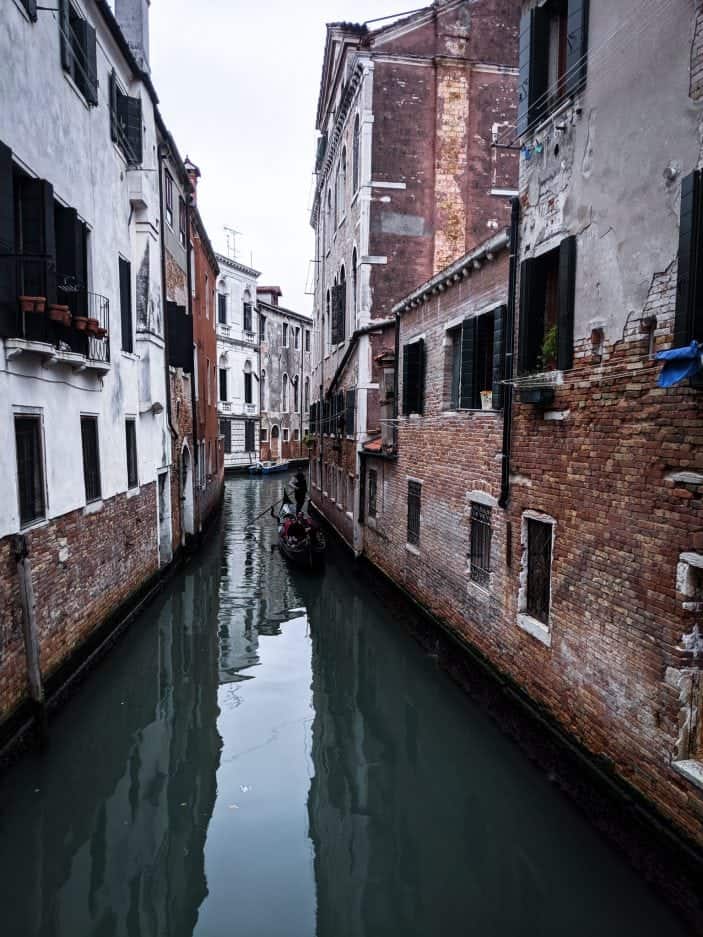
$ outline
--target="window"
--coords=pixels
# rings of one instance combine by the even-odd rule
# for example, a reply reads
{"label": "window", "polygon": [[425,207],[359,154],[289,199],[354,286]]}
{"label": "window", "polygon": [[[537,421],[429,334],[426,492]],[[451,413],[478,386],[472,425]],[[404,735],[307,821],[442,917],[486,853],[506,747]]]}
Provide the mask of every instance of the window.
{"label": "window", "polygon": [[227,393],[227,370],[224,368],[219,368],[219,397],[220,401],[226,401],[228,396]]}
{"label": "window", "polygon": [[139,486],[138,478],[137,443],[136,434],[136,423],[135,419],[131,418],[125,421],[126,437],[127,484],[128,489],[133,489]]}
{"label": "window", "polygon": [[178,204],[179,206],[179,240],[182,246],[186,247],[186,230],[187,226],[186,222],[187,216],[185,200],[179,196]]}
{"label": "window", "polygon": [[268,440],[268,432],[267,428],[261,427],[260,432],[260,439],[261,443],[266,443]]}
{"label": "window", "polygon": [[325,328],[325,323],[329,323],[330,333],[331,337],[331,294],[329,289],[326,294],[326,317],[323,315],[322,324],[321,339],[323,351],[327,348],[328,338]]}
{"label": "window", "polygon": [[253,401],[252,380],[252,376],[251,372],[245,371],[244,376],[244,402],[247,404],[251,404]]}
{"label": "window", "polygon": [[697,171],[682,179],[681,196],[677,283],[675,325],[674,330],[674,347],[682,347],[694,340],[703,340],[703,172]]}
{"label": "window", "polygon": [[337,470],[337,499],[339,506],[343,509],[346,507],[345,502],[346,491],[345,490],[343,469],[339,468]]}
{"label": "window", "polygon": [[173,228],[174,195],[173,190],[174,188],[173,179],[168,170],[165,170],[164,183],[165,207],[166,221],[169,227]]}
{"label": "window", "polygon": [[288,347],[288,327],[287,323],[283,323],[283,328],[282,326],[283,332],[282,331],[283,338],[283,347]]}
{"label": "window", "polygon": [[289,429],[287,428],[283,428],[283,442],[285,443],[289,442]]}
{"label": "window", "polygon": [[573,332],[576,256],[576,237],[568,237],[556,248],[534,259],[524,261],[521,266],[519,343],[518,366],[520,372],[542,371],[557,368],[564,370],[571,368],[573,363]]}
{"label": "window", "polygon": [[347,153],[346,148],[343,148],[336,178],[337,185],[336,196],[336,223],[339,224],[343,221],[345,214],[346,183],[347,161]]}
{"label": "window", "polygon": [[295,327],[294,332],[294,347],[296,350],[300,348],[300,328]]}
{"label": "window", "polygon": [[245,423],[245,452],[255,452],[255,424],[253,420],[247,420]]}
{"label": "window", "polygon": [[232,434],[231,430],[232,426],[232,421],[228,419],[221,419],[219,422],[219,431],[224,440],[224,454],[231,454],[232,450]]}
{"label": "window", "polygon": [[327,207],[325,231],[326,231],[326,245],[329,250],[330,242],[331,244],[333,225],[332,208],[332,196],[331,189],[328,189],[327,196]]}
{"label": "window", "polygon": [[246,299],[249,295],[248,292],[245,296],[245,300],[243,303],[243,330],[247,332],[252,332],[252,303]]}
{"label": "window", "polygon": [[351,303],[352,331],[356,325],[356,319],[358,299],[358,261],[356,248],[354,248],[352,255],[352,282],[351,293],[352,291]]}
{"label": "window", "polygon": [[483,587],[488,587],[490,579],[490,555],[492,530],[491,525],[491,507],[480,503],[471,501],[470,555],[470,579]]}
{"label": "window", "polygon": [[18,482],[18,490],[20,521],[22,527],[44,518],[46,512],[41,418],[37,415],[16,415],[15,420],[15,430]]}
{"label": "window", "polygon": [[377,516],[377,471],[374,469],[370,469],[368,473],[368,516],[375,519]]}
{"label": "window", "polygon": [[267,402],[266,399],[266,371],[262,368],[260,375],[260,392],[261,408],[265,410]]}
{"label": "window", "polygon": [[576,93],[584,84],[587,72],[588,0],[549,0],[541,6],[524,12],[521,19],[519,49],[518,134],[524,134],[565,98]]}
{"label": "window", "polygon": [[209,359],[206,359],[206,365],[205,378],[206,386],[207,404],[210,405],[211,401],[211,374],[210,363]]}
{"label": "window", "polygon": [[211,293],[209,285],[209,278],[208,274],[205,274],[205,304],[206,318],[209,319],[210,317],[210,311]]}
{"label": "window", "polygon": [[407,543],[418,547],[420,540],[421,504],[421,483],[410,480],[408,482],[407,505]]}
{"label": "window", "polygon": [[527,578],[525,610],[529,616],[544,624],[549,625],[551,581],[552,537],[553,525],[533,518],[527,518]]}
{"label": "window", "polygon": [[22,4],[30,19],[33,23],[37,20],[37,0],[21,0]]}
{"label": "window", "polygon": [[77,87],[90,105],[96,106],[98,102],[98,85],[95,29],[81,17],[69,0],[59,0],[58,4],[61,58],[62,67],[71,77]]}
{"label": "window", "polygon": [[355,118],[353,130],[352,168],[352,192],[357,193],[359,186],[359,174],[360,142],[360,121],[358,113]]}
{"label": "window", "polygon": [[332,305],[330,325],[330,341],[332,345],[337,344],[343,341],[345,337],[346,299],[346,284],[344,281],[344,268],[342,268],[341,275],[341,282],[332,287],[331,295]]}
{"label": "window", "polygon": [[266,317],[262,315],[259,315],[259,338],[261,342],[265,341],[266,335]]}
{"label": "window", "polygon": [[305,344],[304,348],[305,352],[310,352],[310,330],[306,328],[305,333]]}
{"label": "window", "polygon": [[407,344],[403,348],[403,414],[408,415],[412,413],[422,414],[424,402],[424,379],[425,357],[424,340],[420,339]]}
{"label": "window", "polygon": [[480,409],[482,405],[481,393],[492,392],[490,400],[493,409],[498,409],[502,404],[502,375],[503,361],[502,326],[505,308],[500,307],[492,312],[465,320],[459,328],[451,330],[448,334],[451,342],[445,364],[445,376],[448,386],[448,402],[453,409]]}
{"label": "window", "polygon": [[310,406],[309,402],[310,388],[310,379],[306,376],[304,384],[304,408],[307,413]]}
{"label": "window", "polygon": [[227,324],[227,296],[219,292],[217,297],[218,309],[218,322],[221,324]]}
{"label": "window", "polygon": [[101,498],[101,483],[99,458],[98,427],[97,416],[81,416],[81,430],[86,501],[91,502]]}
{"label": "window", "polygon": [[347,479],[347,492],[345,505],[348,512],[353,512],[354,506],[354,498],[355,478],[353,474],[348,474]]}
{"label": "window", "polygon": [[296,376],[293,382],[294,398],[294,412],[297,413],[299,409],[299,376]]}
{"label": "window", "polygon": [[297,428],[293,430],[293,440],[297,442],[300,438],[300,432]]}
{"label": "window", "polygon": [[282,412],[288,412],[288,376],[284,373],[282,383]]}
{"label": "window", "polygon": [[122,350],[131,353],[133,352],[133,332],[132,309],[131,282],[131,267],[130,263],[122,258],[119,258],[119,276],[120,296],[121,318],[121,332]]}
{"label": "window", "polygon": [[110,97],[110,126],[111,138],[115,142],[122,152],[129,165],[134,166],[141,164],[143,159],[142,124],[142,106],[140,97],[131,97],[122,91],[118,84],[114,68],[110,75],[109,91]]}

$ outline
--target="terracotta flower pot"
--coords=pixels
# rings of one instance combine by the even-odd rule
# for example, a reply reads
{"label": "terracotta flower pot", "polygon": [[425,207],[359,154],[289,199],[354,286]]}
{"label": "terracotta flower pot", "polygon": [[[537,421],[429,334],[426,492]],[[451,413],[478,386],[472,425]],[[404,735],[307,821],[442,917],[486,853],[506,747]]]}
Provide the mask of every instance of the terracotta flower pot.
{"label": "terracotta flower pot", "polygon": [[67,305],[51,304],[49,306],[49,318],[53,321],[59,322],[65,325],[65,319],[68,314],[70,319],[70,310]]}
{"label": "terracotta flower pot", "polygon": [[107,334],[107,329],[103,328],[104,327],[100,327],[96,330],[95,335],[95,337],[99,339],[103,339]]}
{"label": "terracotta flower pot", "polygon": [[86,331],[88,324],[88,318],[83,316],[77,316],[73,315],[73,323],[77,331]]}
{"label": "terracotta flower pot", "polygon": [[39,296],[20,296],[19,299],[22,313],[32,312],[41,313],[45,313],[46,303],[46,298]]}
{"label": "terracotta flower pot", "polygon": [[87,323],[87,331],[92,334],[95,335],[100,327],[99,320],[92,318],[88,318]]}

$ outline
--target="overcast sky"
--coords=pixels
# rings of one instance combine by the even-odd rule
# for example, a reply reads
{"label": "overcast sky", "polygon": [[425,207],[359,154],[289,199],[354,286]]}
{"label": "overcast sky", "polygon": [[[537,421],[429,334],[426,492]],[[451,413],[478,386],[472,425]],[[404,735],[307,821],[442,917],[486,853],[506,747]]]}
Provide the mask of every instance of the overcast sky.
{"label": "overcast sky", "polygon": [[302,312],[312,312],[312,299],[304,293],[312,281],[313,238],[309,222],[315,149],[315,116],[325,36],[325,22],[345,20],[358,22],[422,6],[409,0],[255,0],[151,0],[150,61],[162,113],[184,159],[187,154],[202,170],[197,202],[215,249],[225,253],[225,224],[244,233],[238,240],[239,259],[263,272],[258,283],[281,285],[284,305]]}

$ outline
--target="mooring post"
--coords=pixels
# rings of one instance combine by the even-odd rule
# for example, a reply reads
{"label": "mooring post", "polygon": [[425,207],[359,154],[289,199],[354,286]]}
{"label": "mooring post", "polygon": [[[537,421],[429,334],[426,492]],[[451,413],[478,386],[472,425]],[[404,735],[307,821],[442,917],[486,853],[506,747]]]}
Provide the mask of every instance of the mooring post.
{"label": "mooring post", "polygon": [[41,745],[46,745],[48,741],[48,722],[40,667],[38,638],[35,614],[35,605],[28,545],[26,536],[17,533],[14,538],[13,545],[17,566],[23,615],[23,634],[31,702]]}

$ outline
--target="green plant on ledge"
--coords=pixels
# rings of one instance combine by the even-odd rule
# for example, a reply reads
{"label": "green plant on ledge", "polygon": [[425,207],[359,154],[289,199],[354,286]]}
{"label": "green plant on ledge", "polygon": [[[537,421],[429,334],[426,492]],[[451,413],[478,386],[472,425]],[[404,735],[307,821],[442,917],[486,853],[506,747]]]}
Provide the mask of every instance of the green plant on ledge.
{"label": "green plant on ledge", "polygon": [[555,369],[556,365],[558,352],[558,346],[557,325],[552,325],[546,332],[542,343],[538,362],[540,369],[545,370]]}
{"label": "green plant on ledge", "polygon": [[314,444],[314,437],[307,433],[304,436],[302,441],[304,446],[311,449]]}

